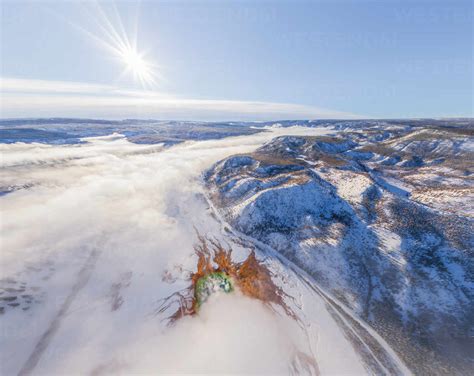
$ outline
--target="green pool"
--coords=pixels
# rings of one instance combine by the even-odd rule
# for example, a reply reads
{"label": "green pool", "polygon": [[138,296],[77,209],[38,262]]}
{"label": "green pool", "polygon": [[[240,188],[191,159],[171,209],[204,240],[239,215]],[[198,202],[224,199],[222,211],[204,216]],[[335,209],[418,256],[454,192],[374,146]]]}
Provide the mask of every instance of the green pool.
{"label": "green pool", "polygon": [[197,304],[197,307],[201,306],[212,294],[217,292],[221,292],[229,293],[233,291],[233,283],[229,275],[223,272],[213,272],[202,277],[198,279],[196,283],[195,290],[195,296]]}

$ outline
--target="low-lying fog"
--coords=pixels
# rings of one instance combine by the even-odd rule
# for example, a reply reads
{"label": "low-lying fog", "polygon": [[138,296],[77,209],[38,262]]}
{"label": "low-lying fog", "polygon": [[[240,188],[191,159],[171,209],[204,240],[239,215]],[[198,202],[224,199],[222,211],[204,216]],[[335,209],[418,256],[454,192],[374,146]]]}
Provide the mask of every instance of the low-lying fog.
{"label": "low-lying fog", "polygon": [[[201,173],[215,162],[229,155],[251,151],[272,138],[284,134],[324,134],[329,130],[293,127],[272,129],[261,134],[216,140],[188,142],[167,148],[157,145],[135,145],[119,134],[87,139],[85,144],[57,146],[20,143],[0,146],[1,186],[19,188],[1,197],[1,247],[0,262],[3,288],[16,298],[4,302],[4,313],[1,317],[0,359],[2,374],[31,373],[38,374],[67,373],[154,373],[165,372],[288,373],[291,348],[300,345],[289,322],[271,311],[260,302],[236,294],[213,297],[196,317],[182,319],[174,327],[166,328],[164,318],[156,314],[159,300],[186,286],[186,272],[195,270],[194,244],[196,240],[195,228],[205,234],[219,234],[219,224],[210,215],[202,196]],[[358,373],[363,371],[352,353],[339,363]],[[171,271],[171,279],[163,280],[164,271]]]}

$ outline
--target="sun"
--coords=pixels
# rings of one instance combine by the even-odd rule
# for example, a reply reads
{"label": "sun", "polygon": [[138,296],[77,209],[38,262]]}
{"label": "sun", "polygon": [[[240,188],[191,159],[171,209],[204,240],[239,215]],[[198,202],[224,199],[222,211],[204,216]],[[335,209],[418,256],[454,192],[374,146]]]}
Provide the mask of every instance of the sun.
{"label": "sun", "polygon": [[153,65],[146,60],[143,55],[139,53],[136,49],[129,46],[125,46],[120,49],[119,55],[126,67],[126,72],[131,72],[136,80],[140,81],[143,86],[150,85],[154,83],[154,72]]}
{"label": "sun", "polygon": [[146,58],[146,53],[138,48],[138,9],[129,30],[125,27],[119,12],[113,1],[109,3],[107,8],[103,8],[98,2],[84,2],[84,9],[89,11],[92,22],[93,20],[98,31],[94,32],[77,24],[69,23],[74,27],[96,43],[99,46],[111,54],[124,68],[119,77],[119,81],[125,75],[133,76],[135,82],[141,84],[142,88],[147,89],[154,89],[157,85],[157,81],[163,80],[159,67]]}

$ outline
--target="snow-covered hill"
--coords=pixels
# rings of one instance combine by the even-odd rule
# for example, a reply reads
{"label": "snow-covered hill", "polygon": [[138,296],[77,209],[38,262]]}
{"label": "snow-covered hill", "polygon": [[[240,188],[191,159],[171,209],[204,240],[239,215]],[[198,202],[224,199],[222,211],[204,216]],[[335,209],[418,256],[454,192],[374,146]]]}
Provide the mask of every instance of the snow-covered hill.
{"label": "snow-covered hill", "polygon": [[330,137],[278,137],[252,153],[232,156],[216,164],[205,176],[210,198],[219,212],[232,228],[265,244],[309,274],[315,281],[374,328],[400,355],[413,371],[419,374],[468,374],[473,368],[473,302],[474,246],[473,129],[469,127],[451,129],[409,128],[401,127],[346,128]]}

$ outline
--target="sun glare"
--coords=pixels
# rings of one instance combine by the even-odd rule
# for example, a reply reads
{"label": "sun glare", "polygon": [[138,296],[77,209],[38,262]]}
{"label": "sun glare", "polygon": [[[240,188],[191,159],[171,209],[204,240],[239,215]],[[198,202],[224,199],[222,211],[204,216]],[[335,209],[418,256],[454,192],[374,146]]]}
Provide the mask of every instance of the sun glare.
{"label": "sun glare", "polygon": [[139,81],[144,86],[154,83],[154,79],[153,66],[148,62],[144,59],[143,55],[134,49],[130,47],[126,47],[120,50],[120,56],[126,67],[126,71],[132,73],[135,79]]}
{"label": "sun glare", "polygon": [[89,9],[89,5],[93,11],[90,14],[90,19],[94,20],[99,33],[95,33],[80,26],[71,24],[111,53],[124,65],[124,69],[120,77],[127,75],[131,75],[137,83],[140,83],[143,88],[152,88],[156,86],[157,79],[161,79],[157,66],[145,58],[145,54],[137,48],[138,12],[134,19],[135,23],[131,28],[132,32],[128,32],[124,26],[119,12],[113,2],[109,3],[108,12],[98,3],[93,2],[86,4],[85,10]]}

